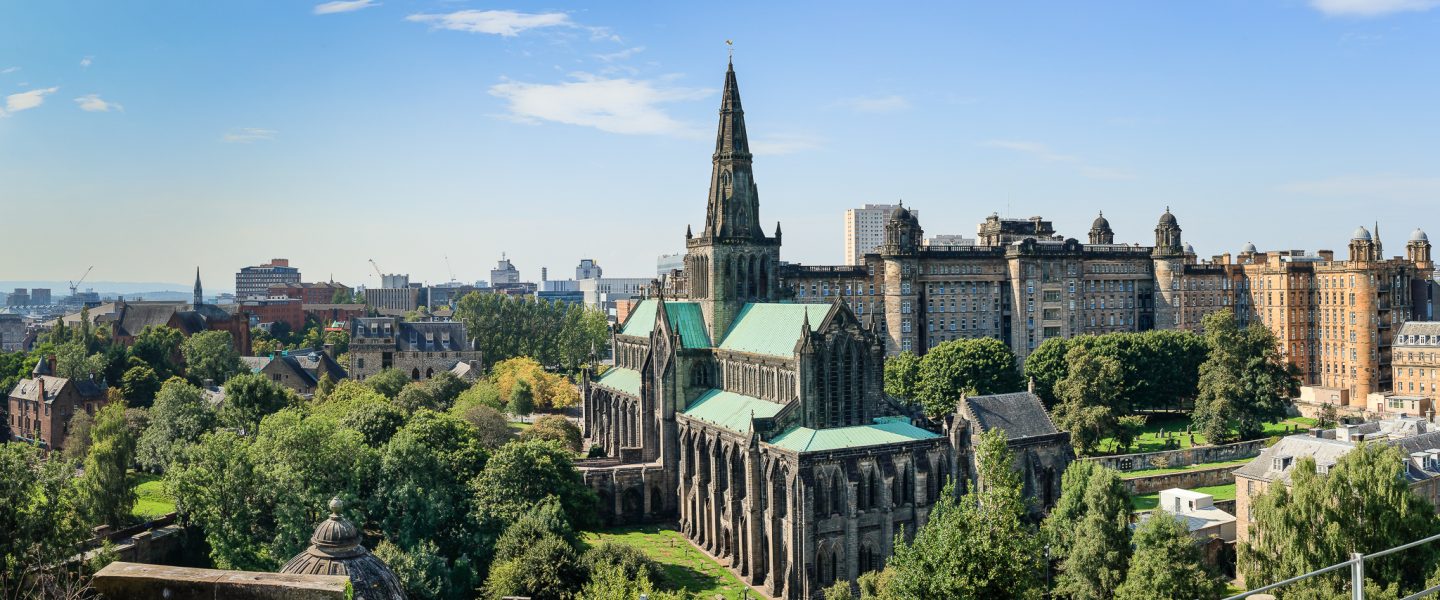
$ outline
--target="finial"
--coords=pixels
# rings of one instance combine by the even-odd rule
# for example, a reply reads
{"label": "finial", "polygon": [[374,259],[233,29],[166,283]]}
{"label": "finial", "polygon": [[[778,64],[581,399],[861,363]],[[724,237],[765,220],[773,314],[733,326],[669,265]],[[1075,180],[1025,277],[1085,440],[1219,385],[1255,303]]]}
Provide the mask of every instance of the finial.
{"label": "finial", "polygon": [[[1103,217],[1103,210],[1100,210],[1099,212],[1099,216],[1102,217]],[[1168,207],[1167,210],[1168,212]]]}
{"label": "finial", "polygon": [[731,66],[733,66],[733,40],[727,39],[725,42],[727,46],[728,56],[728,61]]}
{"label": "finial", "polygon": [[344,507],[344,503],[337,495],[329,501],[328,506],[331,511],[331,517],[339,517],[341,511]]}

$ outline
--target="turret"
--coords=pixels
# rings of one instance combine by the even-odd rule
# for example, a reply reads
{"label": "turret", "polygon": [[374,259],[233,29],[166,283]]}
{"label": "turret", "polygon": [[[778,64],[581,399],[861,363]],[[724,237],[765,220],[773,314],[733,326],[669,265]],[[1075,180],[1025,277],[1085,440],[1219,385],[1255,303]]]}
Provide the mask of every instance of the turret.
{"label": "turret", "polygon": [[1114,244],[1114,235],[1109,223],[1103,216],[1103,210],[1093,222],[1089,234],[1089,244]]}

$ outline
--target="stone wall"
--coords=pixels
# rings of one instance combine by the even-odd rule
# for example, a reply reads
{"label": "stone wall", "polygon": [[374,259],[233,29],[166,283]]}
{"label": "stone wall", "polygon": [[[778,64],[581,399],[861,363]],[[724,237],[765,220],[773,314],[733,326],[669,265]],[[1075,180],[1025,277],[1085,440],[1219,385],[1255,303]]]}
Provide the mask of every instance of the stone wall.
{"label": "stone wall", "polygon": [[1172,488],[1189,489],[1229,484],[1235,482],[1232,473],[1238,466],[1219,467],[1149,476],[1137,477],[1124,480],[1125,485],[1131,494],[1144,494],[1153,493]]}
{"label": "stone wall", "polygon": [[1197,464],[1230,461],[1258,456],[1265,447],[1267,440],[1262,439],[1215,446],[1202,446],[1183,449],[1155,452],[1085,458],[1084,460],[1095,462],[1105,467],[1123,472],[1130,472],[1160,468],[1172,468]]}
{"label": "stone wall", "polygon": [[122,562],[114,562],[95,574],[92,585],[102,598],[113,600],[147,598],[163,598],[167,600],[211,600],[219,598],[231,598],[251,600],[347,600],[351,595],[349,577],[338,575],[302,575],[233,571],[150,565]]}

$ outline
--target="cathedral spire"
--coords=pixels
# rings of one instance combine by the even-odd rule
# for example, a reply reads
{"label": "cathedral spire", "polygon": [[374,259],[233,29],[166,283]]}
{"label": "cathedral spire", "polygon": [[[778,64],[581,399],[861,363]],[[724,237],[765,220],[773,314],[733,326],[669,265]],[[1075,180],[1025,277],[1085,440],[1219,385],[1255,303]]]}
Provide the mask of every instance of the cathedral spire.
{"label": "cathedral spire", "polygon": [[704,237],[761,238],[765,237],[758,223],[758,190],[755,185],[751,168],[752,155],[750,151],[744,119],[744,114],[732,61],[727,67],[717,130],[716,148],[712,158],[713,167],[707,209],[707,216]]}
{"label": "cathedral spire", "polygon": [[202,287],[199,269],[197,265],[193,294],[194,292],[193,302],[192,306],[197,307],[202,304],[203,296]]}

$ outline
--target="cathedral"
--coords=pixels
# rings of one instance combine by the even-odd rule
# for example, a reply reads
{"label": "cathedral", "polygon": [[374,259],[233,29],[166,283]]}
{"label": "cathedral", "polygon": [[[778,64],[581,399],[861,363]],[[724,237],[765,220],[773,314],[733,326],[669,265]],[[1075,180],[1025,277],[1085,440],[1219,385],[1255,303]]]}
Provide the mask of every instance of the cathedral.
{"label": "cathedral", "polygon": [[1036,513],[1046,511],[1058,497],[1063,470],[1073,458],[1067,433],[1058,431],[1036,396],[1026,392],[957,399],[955,413],[933,422],[884,396],[882,378],[887,339],[873,317],[861,319],[846,303],[795,302],[782,290],[779,225],[771,236],[762,228],[743,111],[733,65],[726,71],[705,221],[698,234],[687,229],[684,291],[643,300],[612,335],[613,368],[584,384],[584,434],[605,456],[578,462],[587,483],[601,498],[601,514],[611,523],[675,519],[686,537],[750,584],[773,598],[816,598],[827,587],[883,567],[897,533],[914,534],[949,481],[958,493],[975,484],[972,440],[987,429],[1004,429]]}

